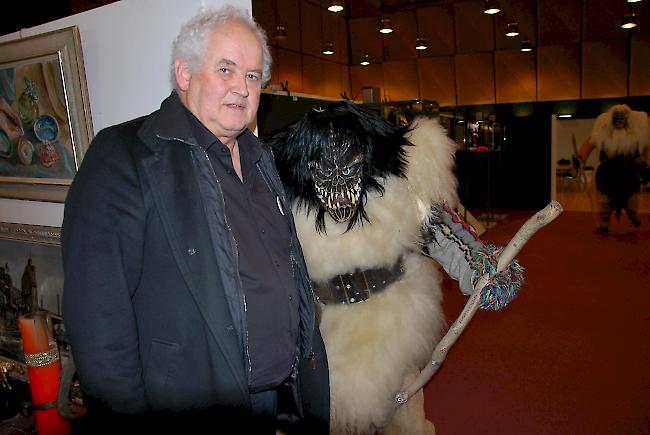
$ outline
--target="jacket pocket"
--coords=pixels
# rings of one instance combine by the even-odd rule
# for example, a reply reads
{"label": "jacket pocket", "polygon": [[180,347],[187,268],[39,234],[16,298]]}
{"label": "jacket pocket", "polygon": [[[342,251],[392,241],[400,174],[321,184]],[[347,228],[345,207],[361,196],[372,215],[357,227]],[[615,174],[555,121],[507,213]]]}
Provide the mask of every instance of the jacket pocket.
{"label": "jacket pocket", "polygon": [[155,409],[168,409],[172,404],[168,403],[170,396],[169,389],[172,388],[174,375],[174,367],[173,362],[176,358],[179,347],[178,343],[169,342],[155,337],[151,342],[150,350],[143,374],[147,397],[152,408]]}

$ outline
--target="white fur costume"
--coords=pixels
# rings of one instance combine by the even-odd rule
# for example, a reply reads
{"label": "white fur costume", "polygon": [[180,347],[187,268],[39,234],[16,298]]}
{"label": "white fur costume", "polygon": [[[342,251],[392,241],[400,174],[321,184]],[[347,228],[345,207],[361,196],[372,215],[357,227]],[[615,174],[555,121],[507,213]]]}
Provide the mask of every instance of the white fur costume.
{"label": "white fur costume", "polygon": [[[580,155],[583,163],[595,148],[599,154],[600,163],[596,172],[596,187],[600,193],[599,202],[599,220],[596,233],[608,233],[612,210],[619,216],[624,208],[633,226],[637,227],[641,225],[637,210],[637,197],[643,175],[642,163],[647,164],[650,142],[650,127],[648,123],[648,116],[645,112],[633,111],[626,104],[613,105],[607,112],[598,116],[594,124],[590,138],[581,146]],[[622,121],[622,125],[616,124]]]}
{"label": "white fur costume", "polygon": [[[599,153],[602,149],[607,153],[608,157],[612,158],[620,154],[627,154],[642,153],[644,149],[650,145],[650,126],[648,122],[648,115],[644,112],[630,110],[626,105],[615,105],[608,111],[599,115],[596,120],[592,129],[591,140],[594,146]],[[627,112],[627,127],[620,129],[614,128],[612,120],[612,113],[616,110]]]}
{"label": "white fur costume", "polygon": [[346,233],[347,223],[338,223],[326,214],[327,235],[314,231],[315,213],[308,214],[303,208],[294,207],[295,220],[311,279],[316,282],[324,282],[337,275],[370,268],[392,267],[402,256],[405,268],[404,275],[381,293],[373,294],[367,301],[346,305],[323,305],[320,328],[327,348],[330,373],[333,432],[370,433],[376,429],[382,432],[408,434],[433,433],[433,425],[423,419],[422,392],[398,410],[394,400],[396,393],[401,390],[407,376],[417,373],[427,362],[445,327],[445,321],[441,306],[440,270],[436,262],[422,254],[421,230],[434,203],[445,203],[452,209],[457,205],[456,180],[453,171],[455,143],[449,139],[437,121],[419,117],[409,139],[415,146],[406,148],[408,164],[405,178],[390,176],[380,181],[385,188],[384,194],[370,193],[365,208],[370,222],[355,226]]}

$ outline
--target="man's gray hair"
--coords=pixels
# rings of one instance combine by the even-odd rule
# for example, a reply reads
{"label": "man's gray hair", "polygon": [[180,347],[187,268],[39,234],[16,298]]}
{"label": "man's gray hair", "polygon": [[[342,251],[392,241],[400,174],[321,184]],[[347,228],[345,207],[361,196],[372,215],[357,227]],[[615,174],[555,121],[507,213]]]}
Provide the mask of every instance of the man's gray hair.
{"label": "man's gray hair", "polygon": [[196,15],[184,24],[182,26],[172,46],[171,81],[173,89],[179,90],[175,75],[174,66],[175,61],[181,59],[187,62],[193,71],[199,68],[205,54],[205,45],[211,31],[216,28],[225,24],[232,19],[236,19],[248,26],[258,39],[263,51],[262,87],[270,80],[272,59],[268,45],[268,41],[266,33],[250,15],[247,10],[237,8],[231,5],[226,5],[217,9],[203,9]]}

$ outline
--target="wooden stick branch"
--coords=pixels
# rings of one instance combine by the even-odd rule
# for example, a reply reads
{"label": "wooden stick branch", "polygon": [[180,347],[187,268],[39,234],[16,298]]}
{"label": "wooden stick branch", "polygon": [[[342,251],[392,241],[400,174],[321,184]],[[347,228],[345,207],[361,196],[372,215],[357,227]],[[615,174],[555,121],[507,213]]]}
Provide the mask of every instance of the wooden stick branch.
{"label": "wooden stick branch", "polygon": [[[413,383],[404,391],[398,393],[394,399],[400,405],[405,403],[427,383],[436,372],[445,358],[447,353],[456,341],[474,315],[480,305],[481,294],[490,277],[484,274],[475,285],[475,289],[459,316],[435,348],[430,362],[420,373]],[[502,251],[499,257],[497,265],[497,273],[502,271],[506,268],[528,240],[540,229],[555,219],[563,210],[561,205],[556,201],[551,201],[547,206],[528,219]]]}

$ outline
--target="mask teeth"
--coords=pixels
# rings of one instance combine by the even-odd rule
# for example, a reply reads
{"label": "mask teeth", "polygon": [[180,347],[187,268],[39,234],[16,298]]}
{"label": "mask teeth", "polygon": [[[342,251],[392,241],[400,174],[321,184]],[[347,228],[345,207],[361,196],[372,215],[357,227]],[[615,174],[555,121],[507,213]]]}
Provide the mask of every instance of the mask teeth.
{"label": "mask teeth", "polygon": [[[362,182],[359,177],[349,189],[344,186],[339,185],[332,191],[326,188],[322,185],[318,183],[314,183],[314,188],[318,198],[326,208],[333,219],[340,223],[344,222],[350,219],[355,208],[360,200],[361,194],[361,188]],[[345,198],[346,205],[341,204],[339,197]]]}
{"label": "mask teeth", "polygon": [[346,207],[332,211],[332,216],[338,223],[344,222],[347,220],[351,217],[351,210],[353,210],[349,207]]}

